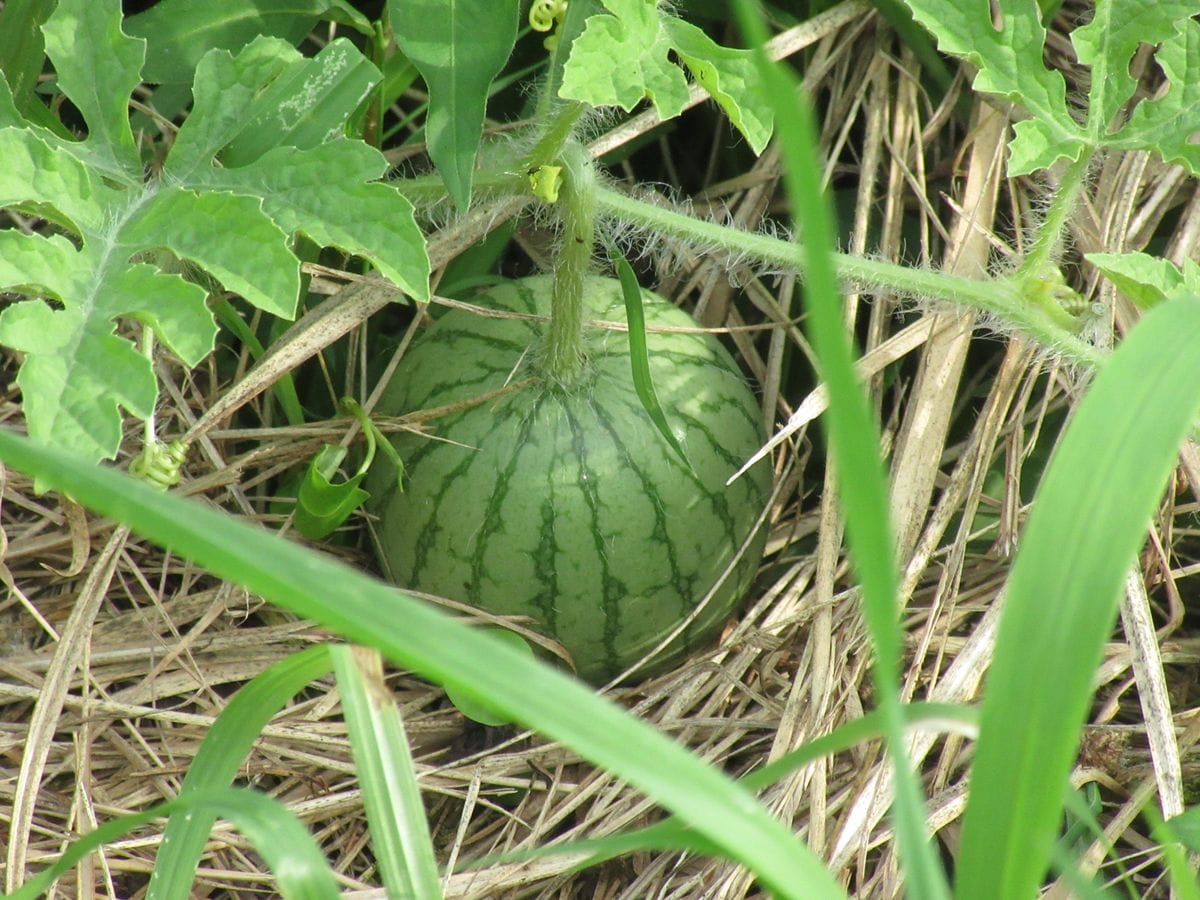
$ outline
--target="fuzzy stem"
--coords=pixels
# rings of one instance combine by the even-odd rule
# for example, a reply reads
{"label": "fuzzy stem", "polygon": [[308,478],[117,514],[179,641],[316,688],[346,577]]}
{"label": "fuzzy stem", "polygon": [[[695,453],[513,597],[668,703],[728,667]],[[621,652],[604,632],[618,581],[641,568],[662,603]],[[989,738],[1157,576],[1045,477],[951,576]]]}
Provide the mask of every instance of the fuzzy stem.
{"label": "fuzzy stem", "polygon": [[528,170],[550,164],[566,145],[578,120],[585,108],[582,103],[572,101],[559,105],[553,120],[525,159],[523,166]]}
{"label": "fuzzy stem", "polygon": [[[480,169],[475,172],[473,179],[473,192],[476,199],[484,195],[516,195],[528,192],[528,182],[526,173],[511,171],[497,171],[489,169]],[[440,175],[424,175],[406,178],[397,178],[388,183],[415,206],[426,206],[445,200],[447,196],[445,184]]]}
{"label": "fuzzy stem", "polygon": [[1076,209],[1086,173],[1091,161],[1091,151],[1085,150],[1078,161],[1071,163],[1065,171],[1044,219],[1039,227],[1032,247],[1020,265],[1019,272],[1022,277],[1037,278],[1043,274],[1043,270],[1056,259],[1060,250],[1068,216]]}
{"label": "fuzzy stem", "polygon": [[583,280],[591,263],[594,243],[596,203],[596,182],[590,159],[579,144],[572,142],[565,147],[559,159],[563,167],[559,204],[562,226],[561,244],[555,266],[550,320],[542,362],[543,372],[552,381],[562,384],[572,384],[581,373],[584,365],[582,333],[583,321]]}
{"label": "fuzzy stem", "polygon": [[[1062,311],[1063,322],[1046,310],[1029,304],[1018,279],[977,280],[842,254],[833,255],[839,279],[846,284],[869,289],[885,289],[904,296],[933,299],[980,310],[1024,332],[1045,347],[1068,358],[1071,362],[1093,367],[1100,363],[1104,355],[1064,326],[1071,320],[1066,312]],[[715,248],[736,257],[747,256],[788,271],[797,271],[800,257],[797,243],[748,232],[694,218],[649,201],[633,198],[603,186],[596,188],[596,202],[601,213],[614,219],[634,223],[657,235],[671,235],[683,241]]]}

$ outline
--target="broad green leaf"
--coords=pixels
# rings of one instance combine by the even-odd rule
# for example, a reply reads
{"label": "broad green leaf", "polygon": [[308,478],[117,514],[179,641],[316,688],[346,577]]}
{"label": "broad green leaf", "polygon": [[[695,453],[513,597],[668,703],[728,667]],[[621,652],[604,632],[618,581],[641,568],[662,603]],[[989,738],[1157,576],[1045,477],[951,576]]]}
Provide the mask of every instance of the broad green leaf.
{"label": "broad green leaf", "polygon": [[129,34],[146,39],[148,45],[144,77],[152,82],[191,84],[197,64],[205,53],[214,48],[237,52],[260,35],[278,37],[292,45],[299,44],[321,18],[344,23],[367,35],[373,33],[368,19],[343,0],[241,0],[235,3],[197,2],[193,0],[161,0],[148,9],[127,19],[125,27]]}
{"label": "broad green leaf", "polygon": [[433,842],[400,712],[385,682],[380,657],[375,651],[336,645],[330,648],[366,814],[374,857],[382,875],[383,886],[389,897],[438,898],[443,896]]}
{"label": "broad green leaf", "polygon": [[[23,115],[45,125],[50,118],[49,112],[37,96],[35,89],[45,61],[44,41],[40,26],[45,22],[55,7],[55,0],[8,0],[0,11],[0,81],[8,82],[14,102],[12,110],[20,109]],[[17,118],[8,118],[0,110],[0,125],[16,124]]]}
{"label": "broad green leaf", "polygon": [[371,261],[386,277],[411,296],[428,300],[429,262],[422,233],[416,223],[412,205],[393,186],[376,181],[389,167],[381,153],[360,141],[339,138],[305,152],[288,147],[276,148],[248,167],[238,168],[208,168],[194,173],[193,182],[213,188],[261,196],[264,211],[287,233],[303,232],[320,245],[335,247]]}
{"label": "broad green leaf", "polygon": [[[1091,67],[1088,113],[1088,128],[1094,140],[1102,140],[1124,104],[1133,96],[1136,84],[1129,74],[1130,60],[1142,44],[1157,44],[1175,36],[1180,28],[1179,20],[1189,18],[1199,10],[1194,0],[1097,0],[1091,22],[1074,30],[1071,39],[1079,62]],[[1193,130],[1197,122],[1192,116]]]}
{"label": "broad green leaf", "polygon": [[723,110],[732,125],[740,131],[756,155],[763,151],[772,133],[774,112],[771,106],[762,102],[757,87],[758,78],[751,51],[726,48],[715,43],[699,28],[681,19],[670,17],[665,20],[665,28],[673,47],[694,78]]}
{"label": "broad green leaf", "polygon": [[464,211],[469,207],[475,159],[481,138],[489,85],[507,61],[515,42],[519,4],[514,0],[388,0],[389,19],[398,46],[419,71],[429,91],[429,110],[424,129],[429,153],[459,211]]}
{"label": "broad green leaf", "polygon": [[1145,539],[1147,524],[1160,499],[1180,445],[1200,409],[1200,297],[1180,294],[1149,311],[1103,365],[1064,433],[1034,501],[1004,593],[1004,607],[982,706],[981,727],[956,866],[956,896],[976,898],[1034,896],[1045,872],[1060,823],[1064,797],[1093,686],[1093,675],[1115,620],[1123,579]]}
{"label": "broad green leaf", "polygon": [[573,748],[577,753],[641,789],[719,847],[722,853],[747,865],[778,898],[843,897],[845,893],[810,850],[746,791],[707,763],[562,672],[533,660],[452,618],[445,613],[328,556],[279,539],[277,535],[201,504],[163,493],[122,474],[54,448],[37,445],[7,429],[0,429],[0,459],[16,469],[43,480],[103,515],[127,522],[136,530],[224,578],[235,581],[267,599],[359,644],[376,648],[391,661],[458,690]]}
{"label": "broad green leaf", "polygon": [[1169,260],[1138,252],[1117,253],[1086,253],[1085,258],[1104,274],[1127,296],[1141,307],[1148,308],[1159,303],[1176,294],[1184,291],[1200,295],[1200,265],[1189,259],[1184,261],[1182,271]]}
{"label": "broad green leaf", "polygon": [[[275,876],[280,896],[321,900],[336,900],[340,896],[332,871],[312,835],[299,819],[274,797],[247,789],[222,788],[190,794],[108,822],[73,842],[55,864],[40,872],[9,896],[11,900],[32,900],[43,895],[57,879],[67,872],[89,853],[128,834],[162,816],[175,813],[201,815],[210,811],[234,823],[261,856]],[[172,896],[186,896],[186,890]]]}
{"label": "broad green leaf", "polygon": [[1009,173],[1015,176],[1046,168],[1061,159],[1078,160],[1085,147],[1086,133],[1071,116],[1066,105],[1065,83],[1060,73],[1046,69],[1043,59],[1045,33],[1036,4],[1030,0],[1000,0],[996,5],[1001,27],[993,26],[989,4],[980,0],[907,0],[915,18],[934,35],[942,51],[965,58],[979,69],[973,85],[981,92],[998,94],[1030,111],[1032,118],[1016,124],[1010,148]]}
{"label": "broad green leaf", "polygon": [[121,19],[110,3],[61,0],[43,27],[46,50],[54,63],[60,89],[80,111],[88,126],[87,148],[94,164],[111,173],[141,179],[142,163],[134,143],[128,115],[128,103],[131,92],[140,84],[146,42],[128,36],[121,29]]}
{"label": "broad green leaf", "polygon": [[[229,787],[263,729],[293,696],[333,669],[328,646],[318,645],[296,653],[271,665],[240,688],[211,726],[188,768],[180,790],[180,797],[190,797]],[[148,889],[147,900],[187,896],[211,829],[219,814],[215,808],[202,808],[188,815],[184,809],[171,815],[163,835]]]}
{"label": "broad green leaf", "polygon": [[583,101],[595,106],[615,105],[628,112],[645,98],[652,103],[661,119],[666,120],[679,114],[689,99],[687,84],[681,69],[668,58],[672,46],[661,15],[655,4],[644,0],[603,0],[610,13],[590,17],[582,34],[575,40],[565,69],[559,94],[563,98]]}
{"label": "broad green leaf", "polygon": [[[127,102],[136,83],[144,43],[122,35],[119,0],[62,0],[46,26],[46,46],[65,93],[84,116],[89,135],[85,141],[67,140],[22,120],[5,85],[0,93],[0,189],[0,208],[15,207],[53,222],[74,237],[27,238],[5,231],[0,287],[29,296],[0,313],[0,342],[26,354],[17,379],[30,433],[42,441],[67,443],[94,459],[114,456],[119,448],[123,410],[143,418],[152,412],[157,390],[150,360],[115,330],[119,319],[135,319],[154,330],[161,342],[192,366],[211,350],[216,330],[203,288],[176,274],[186,260],[256,306],[278,316],[293,316],[299,293],[299,263],[288,243],[301,230],[319,242],[365,257],[412,295],[427,298],[429,263],[409,203],[377,180],[387,169],[379,151],[328,133],[339,130],[350,110],[332,111],[340,100],[360,97],[375,70],[346,41],[336,41],[311,61],[277,38],[256,39],[238,58],[216,49],[202,61],[196,103],[168,157],[163,178],[146,181],[130,133]],[[235,139],[258,142],[249,155],[264,147],[262,136],[300,146],[283,147],[256,170],[221,167],[218,155]],[[316,105],[311,108],[299,99],[307,93]]]}
{"label": "broad green leaf", "polygon": [[256,306],[279,316],[290,318],[295,314],[300,285],[297,261],[288,246],[288,235],[263,213],[261,201],[255,197],[213,192],[199,192],[181,187],[166,187],[150,194],[147,202],[121,231],[120,242],[132,253],[141,248],[164,248],[208,271],[228,289],[241,295]]}
{"label": "broad green leaf", "polygon": [[340,38],[327,45],[312,59],[305,58],[293,51],[293,59],[284,76],[274,81],[255,98],[255,102],[247,111],[249,118],[240,134],[223,149],[222,158],[225,165],[235,167],[252,162],[274,147],[283,146],[309,150],[341,136],[345,123],[382,77],[377,68],[348,40]]}
{"label": "broad green leaf", "polygon": [[[1162,41],[1155,58],[1168,81],[1168,89],[1165,95],[1153,100],[1144,100],[1135,107],[1126,126],[1105,141],[1106,146],[1122,149],[1154,148],[1167,161],[1181,164],[1194,174],[1200,173],[1200,145],[1195,143],[1194,136],[1200,129],[1200,22],[1188,18],[1176,23],[1179,31]],[[1148,4],[1151,10],[1158,10],[1157,4]]]}

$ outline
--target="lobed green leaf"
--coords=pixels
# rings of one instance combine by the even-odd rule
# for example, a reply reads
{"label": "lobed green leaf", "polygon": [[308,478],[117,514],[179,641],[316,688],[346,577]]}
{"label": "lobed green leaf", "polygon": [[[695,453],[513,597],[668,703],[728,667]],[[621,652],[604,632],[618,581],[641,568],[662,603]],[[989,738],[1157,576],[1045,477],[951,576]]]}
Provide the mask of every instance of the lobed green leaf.
{"label": "lobed green leaf", "polygon": [[388,278],[412,297],[428,299],[429,261],[411,203],[392,186],[375,181],[387,170],[387,162],[378,151],[359,141],[340,138],[304,152],[288,146],[276,148],[251,165],[240,168],[211,168],[193,173],[193,182],[217,189],[261,196],[264,211],[287,234],[303,232],[321,246],[331,246],[370,260]]}
{"label": "lobed green leaf", "polygon": [[143,75],[145,79],[162,84],[191,84],[196,67],[205,52],[214,48],[235,52],[260,36],[273,36],[296,46],[311,31],[314,24],[322,18],[348,25],[368,36],[373,32],[368,19],[343,0],[242,0],[236,3],[198,3],[193,0],[161,0],[148,9],[126,19],[126,28],[131,35],[146,39],[148,48]]}
{"label": "lobed green leaf", "polygon": [[92,162],[112,174],[141,180],[142,163],[134,142],[128,115],[128,99],[141,80],[141,69],[145,55],[145,41],[130,37],[123,32],[120,18],[109,3],[62,0],[42,28],[47,53],[54,62],[60,88],[79,110],[88,125],[87,149]]}
{"label": "lobed green leaf", "polygon": [[[23,120],[5,83],[0,84],[0,207],[15,207],[50,220],[72,236],[43,239],[5,233],[0,289],[17,290],[32,298],[0,313],[0,341],[27,354],[18,377],[30,433],[42,441],[67,443],[94,459],[115,456],[120,439],[122,410],[144,418],[152,413],[157,391],[150,361],[115,333],[118,319],[137,319],[190,366],[210,352],[216,331],[204,289],[174,272],[187,260],[259,308],[285,318],[294,315],[300,288],[298,262],[288,243],[301,230],[323,244],[364,256],[411,295],[428,297],[429,262],[409,203],[390,187],[375,182],[388,168],[379,152],[337,134],[379,74],[346,40],[335,41],[310,60],[278,38],[258,38],[236,56],[215,49],[199,61],[195,106],[166,159],[163,178],[146,182],[130,129],[127,103],[138,80],[146,42],[124,35],[118,0],[62,0],[45,26],[46,46],[63,89],[84,116],[89,131],[86,141],[68,140]],[[221,153],[250,164],[232,169]]]}
{"label": "lobed green leaf", "polygon": [[[1161,42],[1155,59],[1168,80],[1168,89],[1162,97],[1140,102],[1134,109],[1126,126],[1105,140],[1106,145],[1115,149],[1135,149],[1154,148],[1166,161],[1183,165],[1194,174],[1200,173],[1200,145],[1195,143],[1194,136],[1200,129],[1200,23],[1191,17],[1176,22],[1179,30]],[[1194,4],[1185,3],[1181,5],[1192,7],[1188,14],[1194,12]]]}
{"label": "lobed green leaf", "polygon": [[1142,44],[1158,44],[1176,36],[1179,30],[1178,20],[1192,16],[1197,10],[1195,0],[1100,0],[1096,3],[1092,21],[1074,30],[1070,36],[1078,61],[1092,68],[1088,108],[1088,130],[1097,142],[1103,139],[1122,107],[1133,95],[1136,83],[1129,73],[1130,60]]}
{"label": "lobed green leaf", "polygon": [[764,149],[773,131],[774,109],[759,99],[757,88],[758,77],[751,51],[726,48],[715,43],[699,28],[678,18],[670,17],[663,23],[675,51],[685,64],[695,80],[723,110],[732,125],[741,132],[756,155]]}
{"label": "lobed green leaf", "polygon": [[1182,270],[1169,260],[1138,252],[1118,253],[1089,253],[1084,257],[1100,271],[1134,302],[1145,309],[1161,302],[1178,293],[1185,292],[1200,295],[1200,265],[1189,259],[1184,259]]}
{"label": "lobed green leaf", "polygon": [[916,19],[936,37],[940,50],[966,59],[979,69],[973,84],[978,91],[998,94],[1028,110],[1034,118],[1016,124],[1010,148],[1009,172],[1015,176],[1048,167],[1060,159],[1078,160],[1086,145],[1086,133],[1071,116],[1066,105],[1065,81],[1059,72],[1047,69],[1042,58],[1046,34],[1037,5],[1033,0],[1001,0],[995,4],[1001,25],[993,25],[991,7],[985,0],[906,0]]}
{"label": "lobed green leaf", "polygon": [[681,69],[668,59],[671,43],[655,4],[637,0],[603,0],[611,15],[595,15],[588,19],[583,32],[575,41],[563,75],[560,97],[584,101],[594,106],[616,105],[628,112],[645,98],[652,103],[661,119],[666,120],[679,114],[689,99],[687,83]]}

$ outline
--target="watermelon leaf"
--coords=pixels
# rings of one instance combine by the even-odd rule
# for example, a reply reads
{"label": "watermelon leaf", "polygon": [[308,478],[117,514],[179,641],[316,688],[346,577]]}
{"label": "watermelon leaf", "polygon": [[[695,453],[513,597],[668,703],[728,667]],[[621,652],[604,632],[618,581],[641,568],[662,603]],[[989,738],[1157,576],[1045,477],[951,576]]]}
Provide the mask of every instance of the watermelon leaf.
{"label": "watermelon leaf", "polygon": [[388,0],[388,11],[396,43],[420,72],[429,90],[429,110],[425,128],[428,152],[460,212],[469,208],[475,158],[481,139],[489,86],[509,58],[516,39],[519,3],[508,0]]}
{"label": "watermelon leaf", "polygon": [[[427,297],[429,264],[411,205],[392,188],[376,182],[388,166],[376,149],[323,131],[341,124],[327,118],[317,126],[298,109],[292,130],[276,120],[269,127],[300,146],[276,146],[240,168],[216,159],[232,142],[250,140],[246,125],[264,112],[257,101],[275,85],[288,84],[283,99],[322,74],[331,78],[361,57],[346,41],[309,61],[284,41],[260,37],[237,56],[214,49],[199,64],[207,79],[197,86],[197,102],[164,164],[165,178],[145,180],[140,152],[134,146],[127,108],[130,91],[139,83],[146,42],[123,34],[118,0],[62,0],[44,26],[46,45],[63,90],[87,121],[88,137],[70,141],[20,118],[6,85],[0,94],[0,206],[24,209],[55,222],[67,235],[37,236],[11,231],[0,234],[0,286],[29,298],[0,311],[0,342],[26,355],[17,377],[30,434],[41,443],[66,443],[92,460],[114,457],[120,444],[122,410],[148,419],[158,396],[151,359],[116,331],[117,320],[137,320],[191,367],[212,349],[216,330],[205,289],[177,274],[189,261],[256,306],[283,318],[294,316],[300,287],[299,263],[288,242],[301,228],[316,241],[364,256],[411,295]],[[360,92],[366,71],[357,65]],[[265,117],[254,127],[268,131]]]}
{"label": "watermelon leaf", "polygon": [[[961,3],[956,0],[907,0],[915,18],[934,34],[942,51],[964,58],[978,68],[973,87],[980,91],[1000,95],[1030,111],[1032,117],[1015,125],[1008,173],[1013,176],[1047,168],[1059,160],[1077,161],[1097,149],[1156,150],[1166,161],[1179,163],[1200,173],[1200,148],[1190,140],[1200,126],[1200,26],[1194,19],[1195,3],[1187,0],[1098,0],[1092,21],[1074,31],[1071,37],[1079,62],[1092,67],[1086,125],[1078,123],[1067,108],[1064,80],[1059,72],[1048,70],[1042,58],[1046,35],[1036,3],[1004,0],[995,4],[1002,23],[994,26],[989,4]],[[1139,102],[1122,127],[1109,131],[1136,88],[1129,74],[1130,58],[1145,44],[1158,45],[1155,59],[1170,87],[1160,98]]]}
{"label": "watermelon leaf", "polygon": [[259,36],[275,36],[295,46],[311,31],[316,22],[322,18],[350,26],[364,35],[372,35],[371,22],[344,0],[247,0],[234,4],[197,3],[192,0],[161,0],[150,8],[126,19],[127,33],[147,41],[147,57],[143,74],[146,79],[161,84],[191,85],[196,67],[205,51],[215,48],[236,52]]}
{"label": "watermelon leaf", "polygon": [[1121,253],[1089,253],[1084,257],[1095,266],[1125,294],[1139,306],[1146,309],[1163,301],[1177,293],[1186,292],[1200,296],[1200,265],[1190,259],[1184,259],[1181,269],[1169,260],[1133,251]]}
{"label": "watermelon leaf", "polygon": [[602,0],[609,13],[590,17],[582,34],[575,39],[564,73],[559,96],[599,106],[618,106],[629,113],[640,101],[649,100],[663,121],[678,115],[689,101],[688,83],[680,67],[670,60],[670,53],[678,55],[701,87],[719,104],[733,125],[743,134],[756,154],[765,147],[773,128],[773,108],[759,99],[756,73],[750,51],[721,47],[695,26],[659,11],[655,4],[639,0]]}

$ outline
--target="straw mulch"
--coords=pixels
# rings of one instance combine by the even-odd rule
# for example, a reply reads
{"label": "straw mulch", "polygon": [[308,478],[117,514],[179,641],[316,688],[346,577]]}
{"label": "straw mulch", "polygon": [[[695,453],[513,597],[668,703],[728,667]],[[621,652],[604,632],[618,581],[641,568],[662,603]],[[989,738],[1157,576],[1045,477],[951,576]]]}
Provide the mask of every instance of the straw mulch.
{"label": "straw mulch", "polygon": [[[175,795],[200,741],[230,695],[267,665],[328,636],[53,494],[37,497],[26,477],[4,472],[0,632],[0,866],[41,868],[77,833]],[[967,704],[976,699],[993,635],[997,597],[1026,501],[1074,386],[1072,372],[972,314],[876,293],[848,297],[889,455],[904,582],[908,696]],[[666,676],[612,692],[612,698],[731,774],[745,773],[872,708],[869,652],[817,436],[800,428],[774,458],[779,481],[768,554],[744,613],[714,650]],[[880,20],[859,4],[845,4],[794,42],[807,55],[808,89],[824,115],[822,142],[850,251],[978,276],[1020,251],[1021,229],[1038,209],[1045,184],[1004,178],[1005,113],[976,100],[969,130],[952,112],[966,85],[933,108],[915,76],[916,63]],[[1142,561],[1155,618],[1118,628],[1107,651],[1075,781],[1097,785],[1109,834],[1147,892],[1158,875],[1136,809],[1156,793],[1168,809],[1182,798],[1183,780],[1161,761],[1182,754],[1185,776],[1195,771],[1197,641],[1186,613],[1196,494],[1182,479],[1168,497]],[[427,795],[430,825],[443,862],[622,831],[652,822],[662,813],[617,780],[534,735],[474,725],[448,704],[440,690],[403,672],[388,679],[402,711]],[[378,882],[336,690],[325,682],[312,685],[261,736],[239,779],[284,801],[311,827],[352,896],[370,896]],[[764,793],[763,801],[826,859],[856,897],[901,896],[895,844],[882,813],[889,785],[880,746],[871,743],[807,767]],[[780,383],[780,351],[803,340],[794,324],[802,305],[796,281],[712,254],[658,245],[659,291],[687,303],[708,326],[780,323],[769,337],[744,330],[729,337],[780,423],[799,409],[806,392]],[[452,875],[445,891],[455,897],[736,898],[762,896],[746,872],[720,860],[642,853],[575,874],[569,856]],[[198,440],[187,463],[182,490],[247,518],[278,526],[287,512],[268,502],[279,477],[345,432],[341,423],[274,428],[257,398]],[[1071,260],[1092,249],[1142,248],[1152,239],[1175,260],[1195,254],[1198,195],[1177,169],[1131,154],[1106,162],[1071,227]],[[728,139],[702,111],[683,120],[692,144],[665,138],[658,145],[662,181],[678,169],[708,174],[692,209],[753,228],[784,213],[777,154],[769,151],[739,176],[718,178],[706,153]],[[59,883],[56,897],[142,895],[162,830],[152,826],[104,849]],[[953,853],[971,742],[922,731],[912,742],[941,842]],[[160,435],[187,433],[249,368],[184,372],[163,360]],[[274,883],[244,839],[218,825],[197,877],[197,897],[271,894]],[[494,211],[450,224],[434,241],[434,258],[442,265],[499,220]],[[1061,30],[1054,35],[1050,60],[1079,83]],[[1134,675],[1141,648],[1158,641],[1164,665]],[[6,427],[21,426],[17,391],[9,386],[0,413]],[[1076,266],[1073,286],[1107,303],[1114,299]],[[531,226],[518,233],[518,244],[534,256],[546,237]],[[1142,708],[1156,678],[1169,705]],[[334,549],[365,568],[374,564],[364,550]],[[340,286],[328,273],[313,283],[331,293]],[[653,124],[641,118],[624,140]],[[1055,28],[1073,21],[1070,3]]]}

